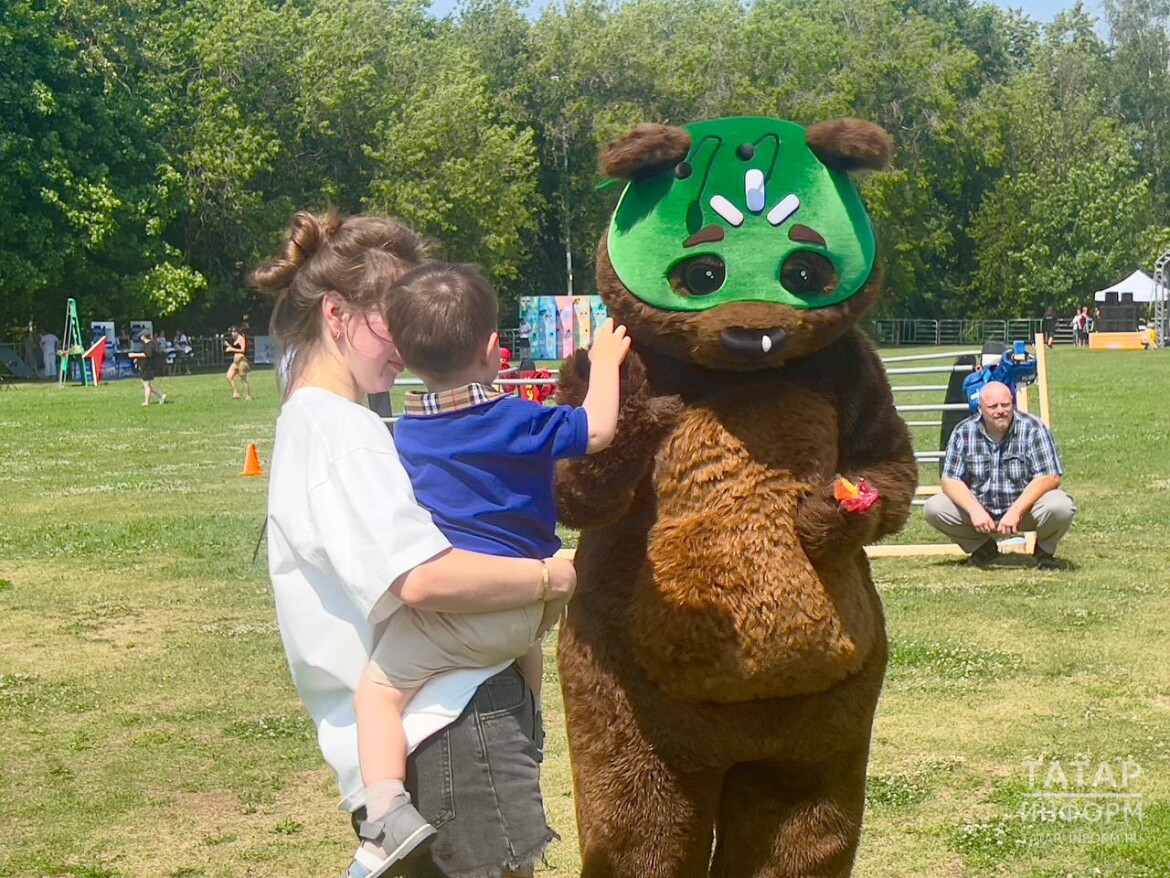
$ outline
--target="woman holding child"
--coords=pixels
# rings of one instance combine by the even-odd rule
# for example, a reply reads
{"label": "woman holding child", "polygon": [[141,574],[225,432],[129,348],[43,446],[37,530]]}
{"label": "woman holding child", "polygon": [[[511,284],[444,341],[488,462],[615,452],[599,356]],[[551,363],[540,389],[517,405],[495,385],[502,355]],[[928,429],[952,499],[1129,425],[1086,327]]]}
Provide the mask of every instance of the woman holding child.
{"label": "woman holding child", "polygon": [[[576,586],[572,565],[562,559],[463,548],[420,506],[392,439],[380,418],[359,403],[365,395],[388,390],[405,366],[386,324],[391,291],[406,273],[428,261],[425,245],[408,229],[390,219],[296,215],[282,255],[254,272],[253,282],[276,296],[271,330],[288,356],[285,398],[278,421],[269,494],[269,564],[282,636],[296,686],[317,727],[319,747],[337,774],[344,809],[351,813],[362,844],[346,875],[355,878],[394,874],[425,876],[528,875],[554,834],[545,821],[539,786],[541,732],[536,699],[513,660],[530,651],[531,637],[465,661],[459,642],[443,647],[453,655],[441,662],[422,661],[409,678],[387,677],[370,654],[387,649],[388,622],[396,616],[393,638],[405,637],[405,618],[461,621],[469,614],[536,615],[545,629]],[[613,417],[616,422],[616,373],[628,342],[614,332],[612,379]],[[564,453],[591,451],[591,436],[583,440],[562,439]],[[355,693],[372,688],[373,697],[363,697],[361,719],[355,711]],[[414,747],[405,779],[398,767],[407,748]]]}

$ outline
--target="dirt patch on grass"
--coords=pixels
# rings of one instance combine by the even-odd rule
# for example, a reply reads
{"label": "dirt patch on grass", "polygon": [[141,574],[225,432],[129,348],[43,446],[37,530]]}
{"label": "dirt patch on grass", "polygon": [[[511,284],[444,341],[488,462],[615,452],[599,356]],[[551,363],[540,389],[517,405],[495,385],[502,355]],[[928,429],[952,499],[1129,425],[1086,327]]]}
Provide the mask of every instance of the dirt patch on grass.
{"label": "dirt patch on grass", "polygon": [[107,826],[93,836],[91,853],[128,875],[240,875],[260,873],[299,875],[340,873],[346,864],[352,840],[347,816],[336,810],[335,785],[331,774],[325,769],[289,775],[280,790],[272,793],[271,800],[260,805],[244,801],[238,792],[223,790],[188,793],[172,790],[156,790],[150,798],[155,804],[150,814],[137,813],[123,822]]}

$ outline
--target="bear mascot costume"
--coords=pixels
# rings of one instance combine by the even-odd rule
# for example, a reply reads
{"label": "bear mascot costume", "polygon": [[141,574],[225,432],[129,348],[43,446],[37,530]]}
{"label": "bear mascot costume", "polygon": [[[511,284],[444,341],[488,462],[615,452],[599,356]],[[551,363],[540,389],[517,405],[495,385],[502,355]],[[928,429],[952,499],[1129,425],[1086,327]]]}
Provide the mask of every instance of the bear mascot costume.
{"label": "bear mascot costume", "polygon": [[[633,346],[622,368],[622,403],[616,440],[602,453],[561,463],[555,486],[562,520],[582,531],[576,557],[579,583],[562,628],[559,657],[585,878],[784,878],[849,875],[860,837],[870,733],[888,654],[883,615],[863,548],[905,524],[918,477],[915,458],[881,363],[856,323],[880,294],[881,276],[874,233],[848,171],[885,167],[891,148],[885,132],[873,123],[848,118],[804,127],[785,120],[742,117],[676,127],[645,123],[604,150],[602,172],[627,183],[597,254],[597,285],[611,316],[628,327]],[[586,390],[589,358],[583,349],[563,364],[560,401],[580,405]]]}

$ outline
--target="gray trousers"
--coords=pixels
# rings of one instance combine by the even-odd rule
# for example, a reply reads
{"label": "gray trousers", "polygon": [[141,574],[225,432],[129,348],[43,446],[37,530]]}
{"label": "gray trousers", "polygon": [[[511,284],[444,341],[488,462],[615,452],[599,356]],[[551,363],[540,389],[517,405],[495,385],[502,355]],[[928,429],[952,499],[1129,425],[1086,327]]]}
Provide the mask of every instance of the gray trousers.
{"label": "gray trousers", "polygon": [[[1053,489],[1042,495],[1021,519],[1018,530],[1037,532],[1037,548],[1054,555],[1056,547],[1071,525],[1076,513],[1076,507],[1072,497],[1063,490]],[[974,528],[969,515],[941,492],[929,498],[924,508],[925,518],[928,524],[950,537],[968,553],[973,552],[988,539],[1000,535],[981,533]]]}

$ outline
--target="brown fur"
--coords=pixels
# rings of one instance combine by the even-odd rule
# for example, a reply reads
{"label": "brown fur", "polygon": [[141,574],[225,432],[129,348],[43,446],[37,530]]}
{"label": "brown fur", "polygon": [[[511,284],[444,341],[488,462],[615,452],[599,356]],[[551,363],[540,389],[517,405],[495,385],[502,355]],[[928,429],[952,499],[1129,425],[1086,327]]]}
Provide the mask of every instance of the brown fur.
{"label": "brown fur", "polygon": [[879,170],[888,166],[892,152],[892,147],[888,133],[873,123],[865,120],[846,118],[819,123],[809,128],[806,133],[806,143],[823,163],[834,170],[845,172],[864,169]]}
{"label": "brown fur", "polygon": [[644,175],[652,175],[679,163],[686,157],[691,141],[689,133],[677,127],[653,123],[644,123],[625,136],[609,144],[603,152],[601,158],[601,170],[606,177],[629,180]]}
{"label": "brown fur", "polygon": [[[617,438],[610,450],[562,465],[556,482],[562,520],[583,530],[577,554],[579,586],[562,631],[559,655],[575,784],[584,876],[591,878],[784,878],[848,875],[859,838],[870,730],[885,667],[887,648],[881,607],[862,548],[905,524],[916,482],[916,463],[879,360],[855,323],[879,295],[879,271],[855,297],[839,306],[804,312],[778,304],[748,303],[695,312],[659,312],[630,296],[614,274],[603,239],[598,252],[598,285],[614,317],[627,325],[634,346],[622,373],[623,398]],[[728,327],[785,328],[789,343],[770,360],[739,363],[720,344],[720,330]],[[867,478],[883,496],[867,514],[845,513],[831,494],[835,475]],[[587,384],[588,358],[581,350],[561,370],[561,399],[579,405]]]}

